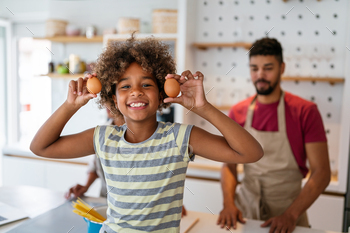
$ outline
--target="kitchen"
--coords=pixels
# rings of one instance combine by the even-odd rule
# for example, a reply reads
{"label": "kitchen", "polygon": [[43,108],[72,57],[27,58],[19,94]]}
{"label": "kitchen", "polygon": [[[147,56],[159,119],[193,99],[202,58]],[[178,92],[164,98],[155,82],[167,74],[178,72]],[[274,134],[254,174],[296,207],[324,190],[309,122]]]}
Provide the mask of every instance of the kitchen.
{"label": "kitchen", "polygon": [[[197,0],[159,1],[60,1],[38,0],[28,2],[2,0],[0,13],[1,43],[1,81],[2,86],[0,136],[0,143],[2,147],[0,183],[1,187],[27,186],[47,189],[63,195],[73,185],[85,183],[87,178],[87,165],[92,156],[66,160],[48,160],[34,155],[28,148],[34,135],[46,119],[65,101],[69,80],[78,78],[82,71],[72,72],[70,65],[80,59],[87,66],[95,61],[109,41],[124,41],[131,34],[123,34],[122,27],[138,25],[139,33],[135,36],[141,39],[152,35],[170,46],[179,72],[189,69],[194,72],[199,70],[205,74],[204,87],[207,100],[227,115],[232,105],[254,94],[255,90],[249,78],[248,57],[247,53],[252,42],[267,35],[278,39],[283,46],[286,68],[282,82],[283,89],[317,104],[324,123],[328,142],[332,179],[325,191],[308,211],[311,228],[339,232],[348,230],[349,221],[347,193],[350,122],[349,111],[350,98],[349,69],[345,64],[349,64],[350,43],[348,18],[350,7],[346,0],[302,1],[213,1]],[[222,209],[223,198],[220,183],[221,162],[213,162],[197,156],[194,163],[189,163],[184,194],[184,206],[190,211],[218,215]],[[105,110],[99,110],[95,101],[91,101],[71,119],[63,130],[63,134],[79,132],[105,122],[107,117]],[[216,134],[217,130],[206,121],[174,103],[174,121],[198,126]],[[80,37],[58,36],[52,37],[48,23],[63,23],[67,28],[80,30]],[[170,21],[170,25],[176,23],[176,32],[168,26],[158,31],[154,28],[157,21],[155,14],[173,16],[174,9],[177,13],[176,20]],[[85,194],[91,197],[98,197],[101,183],[97,179]],[[61,200],[53,204],[47,211],[62,204]],[[200,219],[193,229],[204,222]],[[23,221],[35,219],[31,217]]]}

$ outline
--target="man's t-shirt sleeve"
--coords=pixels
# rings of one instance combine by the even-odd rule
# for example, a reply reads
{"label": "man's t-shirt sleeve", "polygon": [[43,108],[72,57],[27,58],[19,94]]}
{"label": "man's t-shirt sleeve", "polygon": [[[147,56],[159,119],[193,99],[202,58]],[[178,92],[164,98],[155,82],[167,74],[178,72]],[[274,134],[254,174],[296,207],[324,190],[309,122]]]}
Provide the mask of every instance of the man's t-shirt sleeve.
{"label": "man's t-shirt sleeve", "polygon": [[235,119],[233,107],[231,107],[231,108],[228,115],[232,120],[237,121]]}
{"label": "man's t-shirt sleeve", "polygon": [[323,123],[322,118],[318,109],[316,105],[311,105],[305,112],[302,117],[302,126],[304,133],[304,143],[319,142],[326,142],[327,140]]}

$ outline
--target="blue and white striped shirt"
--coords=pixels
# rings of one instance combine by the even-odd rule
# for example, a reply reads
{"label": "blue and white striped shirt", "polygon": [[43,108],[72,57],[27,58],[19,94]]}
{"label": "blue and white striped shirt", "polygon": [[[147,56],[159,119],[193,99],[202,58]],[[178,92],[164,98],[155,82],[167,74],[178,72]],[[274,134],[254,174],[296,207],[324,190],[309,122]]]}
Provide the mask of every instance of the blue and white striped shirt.
{"label": "blue and white striped shirt", "polygon": [[181,216],[183,200],[184,184],[188,162],[192,159],[189,143],[190,134],[193,126],[174,123],[170,123],[158,122],[158,127],[152,136],[148,139],[139,143],[130,143],[125,140],[124,135],[127,128],[125,124],[121,126],[96,126],[94,134],[94,143],[95,151],[101,162],[106,179],[108,194],[108,202],[107,219],[104,223],[100,232],[136,233],[147,232],[159,233],[157,232],[178,233]]}

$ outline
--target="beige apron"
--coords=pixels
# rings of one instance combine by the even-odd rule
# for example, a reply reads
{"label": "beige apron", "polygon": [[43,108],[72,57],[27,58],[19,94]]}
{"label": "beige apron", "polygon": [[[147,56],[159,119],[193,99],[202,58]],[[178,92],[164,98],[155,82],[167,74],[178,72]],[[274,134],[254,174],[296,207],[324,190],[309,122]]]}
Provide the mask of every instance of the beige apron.
{"label": "beige apron", "polygon": [[[300,171],[290,146],[286,131],[284,93],[282,92],[277,111],[278,117],[278,131],[274,132],[258,131],[252,127],[252,121],[256,99],[253,100],[248,109],[246,120],[244,128],[260,143],[264,151],[264,156],[258,162],[244,165],[244,177],[242,181],[240,189],[237,190],[236,199],[236,205],[242,211],[244,218],[264,220],[280,215],[289,207],[299,194],[301,190],[301,182],[303,177]],[[297,224],[299,226],[304,226],[309,227],[306,212],[299,217]]]}

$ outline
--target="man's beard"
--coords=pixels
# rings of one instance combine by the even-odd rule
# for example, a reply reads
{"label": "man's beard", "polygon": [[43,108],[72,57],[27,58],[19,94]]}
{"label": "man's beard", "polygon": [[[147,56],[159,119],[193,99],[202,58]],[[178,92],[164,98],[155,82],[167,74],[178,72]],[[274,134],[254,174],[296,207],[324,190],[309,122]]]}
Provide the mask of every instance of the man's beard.
{"label": "man's beard", "polygon": [[[257,92],[257,94],[262,95],[268,95],[272,93],[276,87],[278,83],[278,79],[273,85],[272,83],[272,86],[270,81],[267,81],[263,79],[261,79],[257,80],[254,84]],[[266,89],[259,90],[257,87],[257,83],[260,82],[266,83],[268,84],[268,88]]]}

